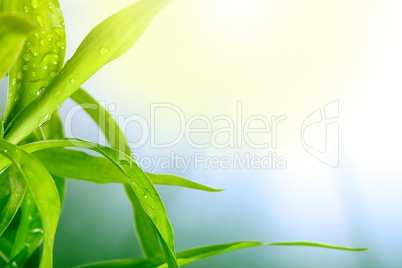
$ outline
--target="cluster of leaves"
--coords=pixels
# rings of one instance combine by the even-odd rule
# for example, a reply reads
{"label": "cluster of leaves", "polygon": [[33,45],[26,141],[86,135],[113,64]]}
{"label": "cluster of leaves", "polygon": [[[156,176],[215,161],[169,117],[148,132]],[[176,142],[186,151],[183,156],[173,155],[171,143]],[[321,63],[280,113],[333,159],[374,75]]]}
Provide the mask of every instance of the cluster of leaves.
{"label": "cluster of leaves", "polygon": [[[133,260],[122,260],[86,265],[81,267],[175,267],[237,249],[265,245],[276,245],[311,246],[354,251],[365,250],[339,247],[308,242],[277,243],[241,242],[202,247],[175,253],[174,234],[163,203],[153,184],[173,185],[207,191],[220,191],[173,175],[157,175],[144,172],[133,160],[124,135],[117,124],[105,109],[79,86],[103,66],[126,52],[139,38],[158,12],[171,0],[142,0],[115,14],[99,24],[87,35],[70,60],[64,63],[66,40],[63,15],[57,0],[0,0],[0,79],[8,74],[8,96],[4,119],[0,121],[0,244],[1,263],[7,267],[53,267],[53,244],[65,191],[65,177],[99,183],[122,183],[133,207],[136,229],[145,258]],[[64,101],[70,97],[84,108],[104,133],[110,143],[109,147],[82,140],[64,138],[62,124],[57,111]],[[92,150],[104,156],[98,157],[67,148],[84,148]]]}

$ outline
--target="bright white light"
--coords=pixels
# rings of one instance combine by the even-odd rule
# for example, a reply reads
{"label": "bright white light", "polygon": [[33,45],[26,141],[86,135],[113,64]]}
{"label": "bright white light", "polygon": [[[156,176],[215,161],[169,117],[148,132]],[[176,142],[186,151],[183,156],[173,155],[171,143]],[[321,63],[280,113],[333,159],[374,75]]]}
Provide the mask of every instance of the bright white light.
{"label": "bright white light", "polygon": [[214,3],[216,3],[216,10],[222,22],[234,24],[248,24],[253,22],[257,22],[258,18],[262,15],[263,5],[264,7],[264,1],[260,0],[218,0]]}

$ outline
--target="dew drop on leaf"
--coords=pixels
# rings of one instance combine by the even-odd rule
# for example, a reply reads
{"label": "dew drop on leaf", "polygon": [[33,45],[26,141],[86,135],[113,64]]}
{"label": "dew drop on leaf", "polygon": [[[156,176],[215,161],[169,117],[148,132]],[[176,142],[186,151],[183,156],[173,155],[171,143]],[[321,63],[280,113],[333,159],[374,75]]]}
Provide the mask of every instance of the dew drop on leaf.
{"label": "dew drop on leaf", "polygon": [[28,52],[23,55],[23,59],[28,62],[31,60],[32,56],[32,55]]}
{"label": "dew drop on leaf", "polygon": [[12,79],[12,86],[14,86],[16,84],[17,80],[15,77]]}
{"label": "dew drop on leaf", "polygon": [[129,162],[128,161],[123,159],[124,160],[121,160],[119,161],[120,165],[126,168],[129,168],[130,166]]}
{"label": "dew drop on leaf", "polygon": [[50,41],[51,41],[54,35],[52,34],[54,33],[51,33],[47,34],[46,38]]}
{"label": "dew drop on leaf", "polygon": [[57,47],[59,47],[60,49],[64,49],[65,47],[64,42],[63,41],[59,41],[56,43]]}
{"label": "dew drop on leaf", "polygon": [[41,16],[37,15],[36,18],[36,20],[41,27],[43,26],[43,18]]}
{"label": "dew drop on leaf", "polygon": [[43,230],[39,228],[36,228],[31,231],[33,233],[42,233],[43,235]]}
{"label": "dew drop on leaf", "polygon": [[36,76],[36,72],[32,72],[32,76],[35,77]]}
{"label": "dew drop on leaf", "polygon": [[47,114],[44,119],[42,123],[39,124],[39,127],[41,127],[45,125],[50,119],[51,118],[50,114]]}
{"label": "dew drop on leaf", "polygon": [[37,93],[38,96],[40,96],[43,92],[45,88],[46,87],[41,87]]}
{"label": "dew drop on leaf", "polygon": [[71,83],[75,83],[76,82],[75,79],[72,78],[70,81]]}
{"label": "dew drop on leaf", "polygon": [[39,0],[32,0],[31,3],[32,8],[37,9],[39,4],[38,1]]}
{"label": "dew drop on leaf", "polygon": [[49,13],[54,14],[54,11],[52,6],[50,5],[48,6],[49,12]]}
{"label": "dew drop on leaf", "polygon": [[99,53],[102,55],[106,55],[108,52],[108,48],[104,47],[102,47],[101,49],[100,47]]}
{"label": "dew drop on leaf", "polygon": [[17,78],[20,79],[22,78],[22,73],[20,72],[17,73]]}

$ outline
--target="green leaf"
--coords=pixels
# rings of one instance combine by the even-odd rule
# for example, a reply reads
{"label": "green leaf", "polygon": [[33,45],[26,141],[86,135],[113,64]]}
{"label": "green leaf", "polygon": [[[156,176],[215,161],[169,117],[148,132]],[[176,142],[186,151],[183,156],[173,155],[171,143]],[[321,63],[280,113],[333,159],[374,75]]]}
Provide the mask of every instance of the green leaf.
{"label": "green leaf", "polygon": [[26,186],[25,180],[21,176],[13,165],[1,172],[0,177],[0,237],[11,222],[19,208],[23,199],[25,194]]}
{"label": "green leaf", "polygon": [[[131,152],[124,134],[114,119],[104,107],[103,107],[85,91],[80,87],[71,97],[75,102],[82,106],[92,119],[95,121],[106,137],[111,147],[127,154],[131,156]],[[133,208],[135,226],[140,243],[145,256],[146,257],[154,257],[163,255],[158,234],[153,224],[140,204],[139,200],[130,187],[126,185],[124,188]],[[114,136],[110,134],[114,132]]]}
{"label": "green leaf", "polygon": [[135,162],[130,157],[123,153],[111,148],[99,145],[95,143],[85,141],[76,139],[66,139],[62,140],[54,140],[44,141],[27,144],[22,146],[27,152],[33,152],[46,149],[65,147],[77,147],[89,149],[99,153],[111,160],[126,176],[131,187],[134,191],[141,205],[155,226],[161,239],[162,246],[164,250],[167,262],[169,263],[169,267],[178,267],[175,257],[174,244],[174,235],[173,230],[166,214],[166,210],[160,197],[154,186],[147,176]]}
{"label": "green leaf", "polygon": [[60,70],[64,64],[66,40],[64,20],[58,0],[3,0],[3,6],[4,10],[22,13],[29,17],[36,22],[37,28],[24,45],[22,52],[9,72],[9,83],[7,105],[5,115],[5,126],[6,128],[13,118],[29,103],[34,99],[38,97],[38,93],[50,84],[53,79]]}
{"label": "green leaf", "polygon": [[[127,180],[122,172],[112,163],[107,158],[93,156],[81,151],[66,149],[49,149],[33,153],[34,156],[41,161],[41,162],[51,174],[72,179],[84,180],[96,183],[121,183],[128,184]],[[186,179],[173,175],[161,175],[146,173],[151,180],[153,184],[177,186],[200,190],[214,192],[222,191],[196,183]]]}
{"label": "green leaf", "polygon": [[[41,244],[43,239],[43,233],[36,230],[42,230],[42,218],[37,206],[32,195],[30,191],[27,191],[22,205],[21,206],[21,216],[15,240],[12,249],[10,256],[10,262],[9,267],[12,267],[12,263],[14,263],[21,267],[26,263],[30,257]],[[29,244],[29,247],[25,246]]]}
{"label": "green leaf", "polygon": [[[0,81],[10,68],[18,54],[19,54],[26,39],[35,28],[35,24],[25,16],[19,15],[4,14],[0,14]],[[3,138],[4,130],[3,124],[3,120],[0,120],[0,138]]]}
{"label": "green leaf", "polygon": [[28,187],[37,206],[42,218],[42,222],[43,230],[33,230],[36,232],[43,232],[44,237],[43,254],[40,268],[45,268],[52,267],[54,235],[55,236],[60,210],[60,205],[59,198],[56,187],[51,176],[38,160],[17,146],[0,139],[0,153],[9,159],[12,163],[16,165],[25,179]]}
{"label": "green leaf", "polygon": [[147,173],[148,177],[152,180],[154,184],[177,186],[193,189],[211,192],[219,192],[224,190],[222,189],[217,189],[197,183],[194,182],[183,178],[178,176],[167,174],[157,174]]}
{"label": "green leaf", "polygon": [[3,261],[7,263],[9,260],[8,256],[9,256],[11,251],[12,245],[12,243],[7,239],[3,236],[1,236],[0,239],[0,256],[3,260]]}
{"label": "green leaf", "polygon": [[26,39],[29,35],[35,28],[35,23],[25,16],[21,15],[9,14],[0,14],[0,55],[0,80],[5,75],[11,66],[14,61],[16,57],[19,53]]}
{"label": "green leaf", "polygon": [[[183,251],[177,253],[177,259],[180,265],[185,265],[200,260],[208,258],[228,252],[240,249],[258,246],[304,246],[325,248],[352,251],[362,251],[369,250],[366,248],[356,248],[342,247],[311,242],[284,242],[274,243],[252,242],[237,242],[233,243],[223,244],[200,247]],[[134,267],[139,268],[151,268],[156,267],[161,268],[166,266],[163,259],[159,258],[149,258],[147,259],[133,259],[109,261],[85,265],[76,267],[77,268],[128,268]]]}
{"label": "green leaf", "polygon": [[19,113],[6,129],[6,138],[9,142],[17,144],[30,134],[40,125],[48,119],[51,114],[89,78],[103,66],[113,60],[125,53],[141,36],[154,17],[164,6],[168,4],[171,0],[142,0],[113,15],[95,27],[87,36],[80,45],[75,53],[60,72],[43,92],[40,97],[31,102],[28,106]]}
{"label": "green leaf", "polygon": [[[43,239],[43,233],[33,232],[33,230],[42,229],[41,216],[36,205],[32,200],[32,196],[28,190],[21,208],[21,218],[19,223],[15,241],[10,256],[13,262],[14,262],[21,266],[30,259],[32,254],[37,251],[41,244]],[[40,128],[40,130],[35,133],[37,137],[35,135],[31,135],[32,140],[38,140],[50,138],[53,139],[62,138],[64,135],[60,119],[56,111],[48,123]],[[58,191],[60,199],[60,203],[63,204],[65,192],[65,179],[57,176],[52,176]],[[30,245],[29,250],[24,246],[28,244]]]}

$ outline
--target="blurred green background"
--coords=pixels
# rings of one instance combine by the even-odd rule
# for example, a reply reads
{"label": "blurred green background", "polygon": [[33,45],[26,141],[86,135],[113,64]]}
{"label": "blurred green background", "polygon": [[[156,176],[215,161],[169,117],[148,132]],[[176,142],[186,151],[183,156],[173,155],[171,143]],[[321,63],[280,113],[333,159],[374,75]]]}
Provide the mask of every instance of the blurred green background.
{"label": "blurred green background", "polygon": [[[115,115],[139,114],[149,119],[151,103],[174,103],[188,117],[199,114],[209,117],[222,114],[236,118],[236,102],[241,100],[245,116],[260,114],[268,117],[285,114],[288,118],[279,126],[276,152],[287,159],[287,170],[219,169],[190,168],[182,175],[178,169],[159,169],[157,173],[173,173],[214,187],[228,189],[221,193],[209,193],[165,186],[159,188],[175,231],[178,250],[209,244],[249,240],[272,242],[281,241],[313,241],[357,247],[372,247],[370,251],[358,253],[299,247],[266,247],[245,249],[188,265],[188,267],[402,267],[401,216],[401,154],[400,99],[398,94],[401,89],[401,1],[342,1],[198,0],[176,0],[160,13],[141,39],[128,54],[103,68],[83,86],[96,98],[116,107]],[[65,267],[102,260],[141,257],[140,251],[133,228],[131,209],[121,185],[96,185],[84,182],[68,181],[67,195],[56,238],[55,251],[55,267]],[[339,157],[340,163],[336,169],[328,166],[307,154],[301,143],[301,123],[314,111],[335,100],[339,100]],[[60,1],[64,12],[67,30],[67,59],[71,56],[85,35],[99,22],[133,2],[125,0]],[[82,112],[73,119],[72,129],[75,137],[104,142],[94,124]],[[191,156],[198,151],[185,142],[168,149],[153,149],[148,143],[135,151],[146,156],[168,156],[171,151],[184,156]],[[173,115],[163,114],[157,120],[158,138],[168,140],[177,135],[177,124]],[[266,152],[243,146],[239,148],[201,150],[208,155],[231,156],[237,152],[260,156]],[[139,125],[132,124],[126,130],[129,139],[139,140]],[[310,136],[311,143],[320,144],[324,136],[320,133]],[[68,101],[61,109],[64,118],[74,104]],[[263,141],[262,135],[254,138]]]}

